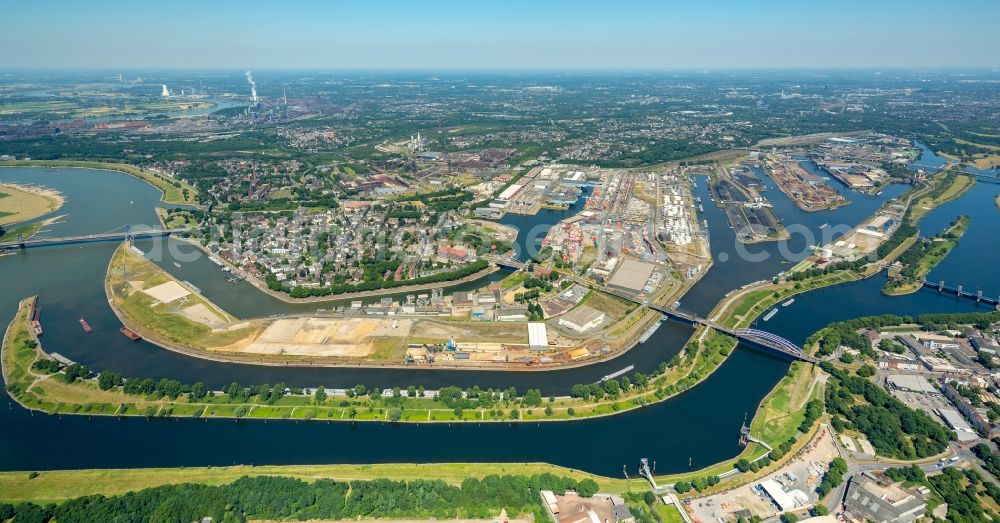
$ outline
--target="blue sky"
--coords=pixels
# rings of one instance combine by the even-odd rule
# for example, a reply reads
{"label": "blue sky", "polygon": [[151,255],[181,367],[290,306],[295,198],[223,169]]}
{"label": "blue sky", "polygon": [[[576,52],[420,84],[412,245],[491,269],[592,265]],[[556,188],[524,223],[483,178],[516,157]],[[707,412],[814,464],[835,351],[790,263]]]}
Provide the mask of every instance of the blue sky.
{"label": "blue sky", "polygon": [[5,3],[0,34],[0,68],[175,68],[468,69],[678,68],[869,67],[1000,67],[1000,39],[995,35],[1000,15],[1000,0],[923,1],[871,0],[615,1],[416,1],[259,1],[254,0],[20,1]]}

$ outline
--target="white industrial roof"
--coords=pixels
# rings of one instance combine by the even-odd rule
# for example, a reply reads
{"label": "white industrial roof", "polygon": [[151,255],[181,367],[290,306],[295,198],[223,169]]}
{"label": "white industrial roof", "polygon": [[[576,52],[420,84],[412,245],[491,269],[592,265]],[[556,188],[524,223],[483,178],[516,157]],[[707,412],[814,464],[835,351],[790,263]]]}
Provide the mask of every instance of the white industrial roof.
{"label": "white industrial roof", "polygon": [[529,322],[528,327],[529,347],[534,348],[542,348],[548,346],[548,341],[545,323],[539,322]]}
{"label": "white industrial roof", "polygon": [[787,493],[783,489],[776,481],[769,479],[760,483],[761,486],[765,491],[779,507],[782,512],[794,509],[796,505],[794,499]]}

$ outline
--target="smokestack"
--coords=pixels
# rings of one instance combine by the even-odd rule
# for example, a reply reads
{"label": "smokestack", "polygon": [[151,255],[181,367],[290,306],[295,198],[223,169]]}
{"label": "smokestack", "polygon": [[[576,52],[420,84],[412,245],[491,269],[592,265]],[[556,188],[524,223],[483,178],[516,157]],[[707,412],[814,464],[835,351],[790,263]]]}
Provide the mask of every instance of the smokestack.
{"label": "smokestack", "polygon": [[252,77],[251,71],[246,71],[245,75],[248,83],[251,89],[251,99],[253,104],[257,106],[258,100],[257,92],[256,85]]}
{"label": "smokestack", "polygon": [[166,84],[162,84],[162,88],[161,95],[163,97],[169,97],[170,93]]}

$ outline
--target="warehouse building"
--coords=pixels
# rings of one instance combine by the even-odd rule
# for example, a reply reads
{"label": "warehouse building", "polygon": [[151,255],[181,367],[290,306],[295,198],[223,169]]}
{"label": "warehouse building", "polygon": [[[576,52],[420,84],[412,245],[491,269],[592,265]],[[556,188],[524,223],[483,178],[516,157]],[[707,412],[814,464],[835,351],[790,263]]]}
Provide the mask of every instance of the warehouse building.
{"label": "warehouse building", "polygon": [[864,520],[897,523],[907,523],[915,521],[921,517],[926,509],[926,504],[919,494],[903,489],[896,485],[882,486],[872,480],[865,478],[860,481],[850,481],[846,498],[846,506],[851,516]]}
{"label": "warehouse building", "polygon": [[779,509],[782,512],[786,512],[796,508],[796,504],[794,498],[788,493],[784,489],[776,480],[769,479],[760,483],[760,486]]}
{"label": "warehouse building", "polygon": [[632,259],[626,259],[620,265],[607,284],[609,288],[630,293],[639,293],[643,291],[646,284],[652,275],[656,267],[654,264]]}
{"label": "warehouse building", "polygon": [[559,319],[559,324],[578,332],[583,333],[596,328],[600,326],[606,318],[605,313],[587,305],[582,305],[562,315]]}

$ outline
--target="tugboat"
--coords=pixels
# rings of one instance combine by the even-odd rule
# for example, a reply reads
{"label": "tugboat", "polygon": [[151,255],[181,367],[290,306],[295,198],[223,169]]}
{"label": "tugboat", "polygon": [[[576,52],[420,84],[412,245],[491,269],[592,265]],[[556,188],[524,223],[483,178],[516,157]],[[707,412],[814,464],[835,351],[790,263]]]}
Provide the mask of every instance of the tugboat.
{"label": "tugboat", "polygon": [[90,333],[93,329],[85,319],[81,317],[79,320],[78,320],[81,326],[85,333]]}

